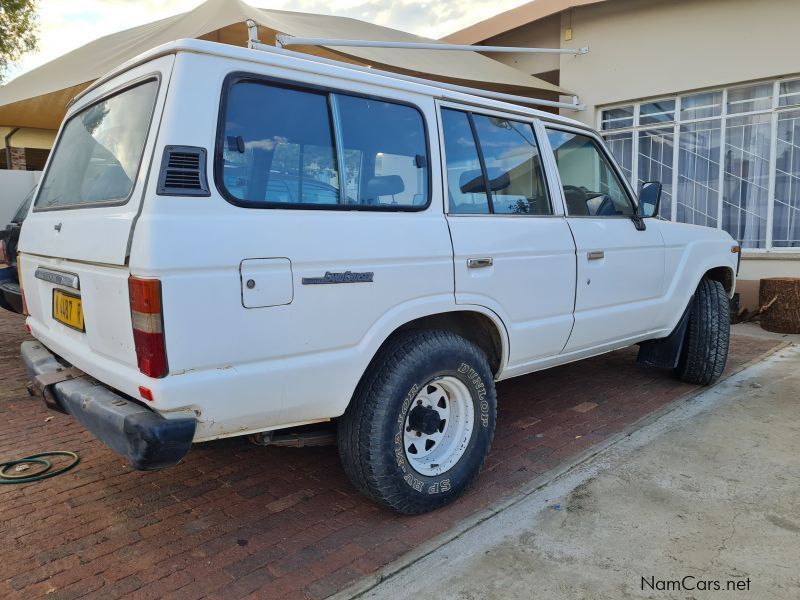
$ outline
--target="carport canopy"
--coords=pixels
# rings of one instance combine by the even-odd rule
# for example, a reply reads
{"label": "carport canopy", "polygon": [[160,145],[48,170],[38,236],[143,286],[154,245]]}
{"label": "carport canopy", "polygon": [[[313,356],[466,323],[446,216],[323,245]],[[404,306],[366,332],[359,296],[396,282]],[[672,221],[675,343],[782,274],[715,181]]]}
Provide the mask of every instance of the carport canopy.
{"label": "carport canopy", "polygon": [[[251,18],[259,24],[259,40],[273,44],[277,33],[303,37],[415,42],[436,42],[423,37],[350,18],[256,8],[238,0],[209,0],[193,10],[100,38],[20,76],[0,88],[0,126],[57,129],[65,114],[69,101],[94,81],[120,64],[154,47],[177,39],[196,38],[245,47],[248,36],[244,21]],[[570,92],[475,52],[463,51],[370,48],[299,46],[291,49],[316,55],[456,84],[533,97],[556,99],[558,95]]]}

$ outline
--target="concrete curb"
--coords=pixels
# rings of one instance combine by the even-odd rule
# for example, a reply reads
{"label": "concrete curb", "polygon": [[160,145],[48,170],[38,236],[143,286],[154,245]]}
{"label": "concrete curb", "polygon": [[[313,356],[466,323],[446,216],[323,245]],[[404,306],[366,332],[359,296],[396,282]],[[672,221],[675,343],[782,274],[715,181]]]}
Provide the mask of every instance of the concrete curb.
{"label": "concrete curb", "polygon": [[660,419],[694,398],[717,386],[722,382],[754,365],[764,361],[791,345],[791,342],[781,342],[773,348],[736,368],[712,386],[695,389],[679,397],[672,402],[633,423],[620,432],[581,452],[573,458],[533,479],[502,499],[464,519],[447,531],[422,544],[374,573],[363,577],[347,588],[329,596],[328,600],[348,600],[361,597],[383,582],[393,577],[434,552],[443,546],[459,538],[474,528],[527,498],[546,485],[568,474],[593,457],[629,437],[636,431]]}

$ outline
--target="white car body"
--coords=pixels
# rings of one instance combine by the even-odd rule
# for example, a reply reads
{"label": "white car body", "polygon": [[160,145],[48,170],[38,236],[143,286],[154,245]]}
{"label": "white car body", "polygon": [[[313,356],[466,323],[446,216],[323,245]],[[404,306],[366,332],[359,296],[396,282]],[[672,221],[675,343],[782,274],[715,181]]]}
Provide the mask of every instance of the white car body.
{"label": "white car body", "polygon": [[[648,218],[643,232],[627,217],[567,217],[564,192],[545,128],[578,132],[602,143],[598,135],[576,121],[506,103],[322,63],[287,52],[264,52],[186,39],[162,46],[124,65],[88,88],[69,109],[67,119],[100,99],[142,78],[157,77],[159,82],[152,120],[131,196],[125,203],[56,210],[32,210],[21,233],[20,267],[32,334],[50,351],[102,383],[169,419],[190,417],[196,420],[195,442],[328,420],[342,415],[372,358],[392,333],[421,318],[437,323],[467,315],[466,323],[485,328],[497,350],[492,362],[497,381],[669,335],[679,322],[701,278],[708,273],[723,281],[732,296],[737,265],[736,243],[723,231]],[[215,179],[214,161],[221,96],[226,77],[236,71],[410,104],[422,113],[429,143],[430,203],[424,210],[399,212],[286,209],[259,210],[235,205],[224,198]],[[536,135],[553,207],[550,216],[449,214],[441,108],[452,107],[530,124]],[[160,378],[147,377],[138,369],[128,288],[128,276],[160,279],[169,374]],[[158,176],[165,147],[177,145],[207,149],[208,197],[158,195]],[[77,331],[53,320],[52,297],[59,284],[36,277],[37,268],[78,275],[86,331]],[[307,285],[302,280],[347,272],[375,274],[372,281],[346,285]],[[492,258],[485,268],[468,269],[468,260]],[[589,253],[604,251],[603,259],[589,261]],[[152,400],[142,398],[141,385],[151,392]],[[625,184],[632,203],[636,194]]]}

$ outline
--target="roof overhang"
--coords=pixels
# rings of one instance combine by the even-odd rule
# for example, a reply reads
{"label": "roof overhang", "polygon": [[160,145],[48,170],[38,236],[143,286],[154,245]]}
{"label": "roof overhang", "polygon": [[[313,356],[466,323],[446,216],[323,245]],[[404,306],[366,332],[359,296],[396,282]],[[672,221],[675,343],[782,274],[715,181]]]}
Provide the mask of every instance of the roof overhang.
{"label": "roof overhang", "polygon": [[535,0],[528,3],[495,16],[443,37],[442,41],[459,44],[477,44],[509,31],[550,16],[576,7],[608,1],[609,0]]}

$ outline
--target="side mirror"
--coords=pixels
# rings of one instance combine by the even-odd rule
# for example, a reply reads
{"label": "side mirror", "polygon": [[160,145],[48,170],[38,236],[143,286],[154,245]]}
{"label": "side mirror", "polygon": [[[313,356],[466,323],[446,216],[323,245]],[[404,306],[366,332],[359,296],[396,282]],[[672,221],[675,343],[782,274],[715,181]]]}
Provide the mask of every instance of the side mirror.
{"label": "side mirror", "polygon": [[659,210],[662,190],[662,184],[659,182],[645,182],[642,186],[638,198],[637,216],[641,218],[648,218],[656,216]]}

